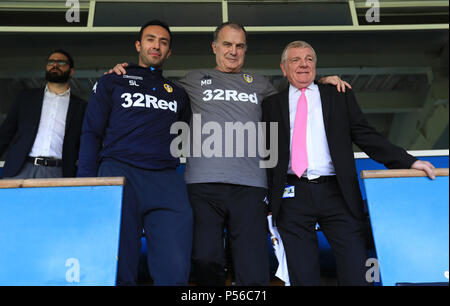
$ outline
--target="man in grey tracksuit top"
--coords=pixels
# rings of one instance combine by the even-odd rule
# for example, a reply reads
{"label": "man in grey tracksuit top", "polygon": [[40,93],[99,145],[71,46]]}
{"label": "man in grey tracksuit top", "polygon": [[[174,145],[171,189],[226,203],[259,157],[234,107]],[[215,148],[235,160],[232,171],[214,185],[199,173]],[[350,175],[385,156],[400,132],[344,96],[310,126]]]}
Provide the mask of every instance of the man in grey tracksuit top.
{"label": "man in grey tracksuit top", "polygon": [[[239,72],[228,73],[218,69],[190,71],[180,82],[191,98],[191,107],[194,115],[191,124],[191,151],[187,161],[185,172],[185,180],[188,185],[188,192],[194,215],[193,266],[196,280],[199,285],[225,285],[225,268],[226,261],[223,243],[224,228],[226,228],[231,252],[236,284],[241,285],[267,285],[269,281],[269,266],[267,252],[267,227],[266,222],[267,208],[264,202],[267,185],[265,169],[259,167],[260,157],[257,149],[258,123],[262,115],[261,103],[263,98],[277,92],[267,79],[261,76]],[[220,135],[212,145],[212,156],[203,150],[210,134],[203,128],[213,122],[216,127],[215,131]],[[197,126],[203,127],[200,141],[194,141]],[[239,125],[255,132],[247,132],[239,136]],[[244,138],[243,142],[238,142],[239,137]],[[256,154],[249,154],[253,149]],[[236,132],[233,136],[233,126]]]}

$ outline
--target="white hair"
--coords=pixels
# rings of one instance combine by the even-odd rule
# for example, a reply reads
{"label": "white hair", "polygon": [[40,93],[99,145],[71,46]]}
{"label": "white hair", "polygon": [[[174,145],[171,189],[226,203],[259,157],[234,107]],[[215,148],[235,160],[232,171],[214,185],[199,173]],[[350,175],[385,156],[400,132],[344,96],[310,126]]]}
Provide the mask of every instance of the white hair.
{"label": "white hair", "polygon": [[310,48],[313,52],[314,57],[314,61],[317,62],[317,58],[316,53],[312,46],[308,43],[304,41],[293,41],[286,46],[282,53],[281,58],[281,62],[286,64],[287,57],[287,53],[289,49],[294,48]]}

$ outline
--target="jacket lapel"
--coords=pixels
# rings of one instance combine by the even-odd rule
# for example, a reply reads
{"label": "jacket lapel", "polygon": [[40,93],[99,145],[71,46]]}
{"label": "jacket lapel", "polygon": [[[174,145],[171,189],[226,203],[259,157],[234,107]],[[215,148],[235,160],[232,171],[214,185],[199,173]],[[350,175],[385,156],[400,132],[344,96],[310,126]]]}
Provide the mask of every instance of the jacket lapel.
{"label": "jacket lapel", "polygon": [[73,118],[76,112],[77,104],[77,103],[76,99],[72,93],[70,95],[69,104],[66,117],[65,132],[67,133]]}
{"label": "jacket lapel", "polygon": [[[320,97],[322,104],[323,122],[324,120],[325,131],[328,139],[329,120],[331,111],[332,98],[328,91],[327,90],[326,86],[319,84],[318,86],[320,94]],[[336,90],[335,87],[334,90]]]}
{"label": "jacket lapel", "polygon": [[30,103],[32,106],[31,119],[33,124],[32,125],[34,128],[34,137],[36,136],[40,121],[42,111],[45,88],[41,88],[37,90],[39,90],[39,94],[35,95],[34,96],[32,103]]}

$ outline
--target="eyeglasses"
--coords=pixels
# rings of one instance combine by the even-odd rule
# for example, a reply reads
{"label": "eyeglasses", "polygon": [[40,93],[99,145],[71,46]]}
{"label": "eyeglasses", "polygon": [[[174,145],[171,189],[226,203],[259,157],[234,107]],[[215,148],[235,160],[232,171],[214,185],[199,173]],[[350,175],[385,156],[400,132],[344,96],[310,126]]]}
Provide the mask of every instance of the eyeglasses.
{"label": "eyeglasses", "polygon": [[54,60],[51,59],[47,60],[47,65],[50,66],[54,65],[55,63],[59,66],[63,66],[68,64],[68,62],[64,60]]}

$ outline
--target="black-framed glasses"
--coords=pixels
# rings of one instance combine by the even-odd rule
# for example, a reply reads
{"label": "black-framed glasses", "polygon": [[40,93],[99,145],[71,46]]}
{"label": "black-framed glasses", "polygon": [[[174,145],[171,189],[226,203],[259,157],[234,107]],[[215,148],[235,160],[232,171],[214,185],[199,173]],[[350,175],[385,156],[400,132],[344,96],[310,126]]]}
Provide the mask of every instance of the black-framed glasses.
{"label": "black-framed glasses", "polygon": [[55,63],[59,66],[63,66],[68,65],[68,62],[64,60],[54,60],[51,59],[47,60],[47,65],[50,66],[54,65]]}

